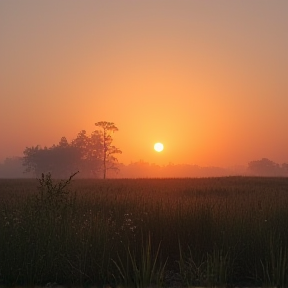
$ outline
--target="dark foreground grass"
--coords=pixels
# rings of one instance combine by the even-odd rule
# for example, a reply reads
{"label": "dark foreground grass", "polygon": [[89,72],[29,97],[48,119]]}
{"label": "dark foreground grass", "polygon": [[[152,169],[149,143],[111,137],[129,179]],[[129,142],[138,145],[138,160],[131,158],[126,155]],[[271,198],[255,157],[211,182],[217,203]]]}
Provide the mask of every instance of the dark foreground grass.
{"label": "dark foreground grass", "polygon": [[288,178],[257,178],[239,177],[191,179],[80,180],[56,183],[47,175],[40,180],[0,180],[0,285],[43,285],[56,282],[60,285],[102,286],[107,284],[114,286],[146,287],[151,285],[164,286],[235,286],[248,285],[288,287]]}

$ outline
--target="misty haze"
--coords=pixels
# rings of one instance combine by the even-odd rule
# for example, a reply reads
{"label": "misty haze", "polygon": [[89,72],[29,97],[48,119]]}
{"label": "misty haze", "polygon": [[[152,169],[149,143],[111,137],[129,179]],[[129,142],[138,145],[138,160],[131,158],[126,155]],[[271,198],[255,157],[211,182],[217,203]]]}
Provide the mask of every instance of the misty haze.
{"label": "misty haze", "polygon": [[0,0],[0,287],[32,287],[63,288],[67,287],[106,288],[268,287],[288,288],[288,118],[288,0],[208,0],[204,1],[180,0],[81,0]]}

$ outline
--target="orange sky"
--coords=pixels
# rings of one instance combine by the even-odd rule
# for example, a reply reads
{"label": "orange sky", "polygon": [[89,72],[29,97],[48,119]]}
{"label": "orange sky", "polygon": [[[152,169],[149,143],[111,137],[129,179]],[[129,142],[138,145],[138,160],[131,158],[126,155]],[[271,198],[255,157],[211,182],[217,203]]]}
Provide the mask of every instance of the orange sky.
{"label": "orange sky", "polygon": [[[89,133],[95,129],[94,123],[100,121],[112,121],[120,128],[115,135],[115,145],[124,152],[118,159],[125,164],[141,160],[157,164],[180,163],[220,166],[245,165],[250,161],[265,157],[279,163],[288,162],[288,0],[228,0],[224,1],[158,0],[65,1],[51,0],[0,0],[0,162],[8,157],[21,155],[26,146],[57,144],[63,135],[70,141],[83,129]],[[153,149],[154,142],[163,142],[165,148],[162,153],[156,153]]]}

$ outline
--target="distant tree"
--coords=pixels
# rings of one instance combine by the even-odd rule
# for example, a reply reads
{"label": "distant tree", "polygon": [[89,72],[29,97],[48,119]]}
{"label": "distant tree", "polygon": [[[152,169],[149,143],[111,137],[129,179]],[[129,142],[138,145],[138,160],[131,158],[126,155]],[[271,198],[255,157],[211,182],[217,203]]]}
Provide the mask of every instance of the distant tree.
{"label": "distant tree", "polygon": [[74,139],[73,139],[71,144],[75,147],[77,147],[81,152],[81,158],[82,156],[84,160],[85,159],[87,154],[87,149],[89,141],[89,137],[86,135],[86,131],[85,130],[81,130],[78,134],[76,138]]}
{"label": "distant tree", "polygon": [[[39,167],[40,165],[39,161],[40,156],[39,155],[41,148],[38,144],[37,146],[27,147],[26,148],[23,152],[24,155],[23,160],[23,166],[26,166],[25,172],[31,172],[37,174],[38,168],[40,171]],[[44,170],[43,172],[45,172]]]}
{"label": "distant tree", "polygon": [[112,145],[113,140],[110,134],[119,130],[113,123],[107,122],[98,122],[95,126],[102,127],[101,131],[97,130],[93,131],[90,136],[87,135],[85,130],[80,131],[75,139],[73,139],[70,144],[65,137],[61,138],[58,144],[48,148],[48,147],[41,148],[39,145],[30,147],[26,147],[24,151],[23,164],[26,167],[25,172],[31,172],[37,176],[41,176],[41,174],[50,172],[55,177],[67,177],[76,171],[80,171],[82,178],[93,178],[103,176],[106,178],[106,172],[111,169],[114,170],[118,168],[116,166],[117,160],[114,155],[117,153],[122,153],[119,149]]}
{"label": "distant tree", "polygon": [[60,141],[59,142],[58,146],[62,148],[66,148],[69,147],[69,144],[66,138],[67,137],[61,137]]}
{"label": "distant tree", "polygon": [[284,169],[284,173],[288,174],[288,163],[283,163],[282,166],[283,171]]}
{"label": "distant tree", "polygon": [[82,176],[89,177],[97,177],[101,169],[102,161],[101,155],[102,151],[101,138],[97,130],[92,132],[90,137],[86,135],[86,131],[82,129],[78,134],[76,138],[72,141],[72,145],[80,150],[81,156],[80,166],[79,170],[80,170]]}
{"label": "distant tree", "polygon": [[79,170],[79,164],[81,157],[80,150],[68,143],[67,139],[63,136],[57,145],[54,145],[50,148],[46,150],[48,152],[46,156],[50,158],[46,162],[49,163],[49,171],[56,177],[66,178],[74,172]]}
{"label": "distant tree", "polygon": [[248,163],[248,170],[254,174],[258,176],[283,176],[284,172],[284,169],[278,164],[266,158],[262,158],[261,160],[252,161]]}
{"label": "distant tree", "polygon": [[47,147],[41,148],[38,144],[37,146],[27,147],[24,151],[23,166],[26,166],[25,172],[31,172],[38,176],[42,173],[46,173],[50,172],[57,177],[66,177],[70,175],[77,170],[79,165],[80,155],[79,150],[72,146],[67,142],[65,142],[66,137],[62,137],[58,145],[54,145],[48,149]]}
{"label": "distant tree", "polygon": [[102,151],[101,155],[102,161],[102,166],[103,178],[106,179],[106,175],[108,170],[117,170],[119,169],[115,166],[118,161],[118,159],[113,155],[117,154],[121,154],[122,152],[121,150],[112,145],[113,139],[111,135],[111,133],[117,132],[119,130],[118,129],[113,122],[100,121],[100,122],[95,123],[96,126],[101,128],[101,130],[97,132],[95,132],[95,137],[100,137],[101,141]]}

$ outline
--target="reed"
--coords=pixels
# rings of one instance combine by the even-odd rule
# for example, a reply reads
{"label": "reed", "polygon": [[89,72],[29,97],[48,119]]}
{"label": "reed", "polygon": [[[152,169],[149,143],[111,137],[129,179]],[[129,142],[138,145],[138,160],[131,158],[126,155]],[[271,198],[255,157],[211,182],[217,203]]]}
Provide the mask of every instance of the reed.
{"label": "reed", "polygon": [[237,177],[194,179],[136,179],[78,180],[56,181],[49,175],[44,175],[40,180],[0,180],[0,285],[45,285],[49,283],[56,283],[60,285],[101,286],[109,284],[113,287],[119,285],[135,287],[154,286],[234,286],[239,285],[288,287],[288,261],[287,257],[288,231],[288,178],[261,178]]}

